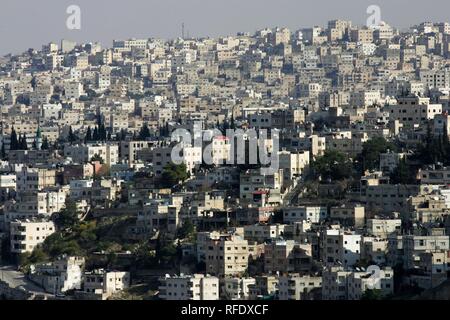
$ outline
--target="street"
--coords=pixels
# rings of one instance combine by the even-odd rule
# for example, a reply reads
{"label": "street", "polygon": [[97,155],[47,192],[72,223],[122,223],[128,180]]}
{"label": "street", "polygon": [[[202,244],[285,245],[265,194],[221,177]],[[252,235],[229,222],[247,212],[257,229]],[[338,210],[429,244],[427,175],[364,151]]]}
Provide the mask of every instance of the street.
{"label": "street", "polygon": [[10,287],[15,288],[21,288],[29,292],[42,295],[49,297],[53,295],[47,293],[41,288],[26,278],[22,272],[16,270],[15,266],[0,266],[0,280],[8,283]]}

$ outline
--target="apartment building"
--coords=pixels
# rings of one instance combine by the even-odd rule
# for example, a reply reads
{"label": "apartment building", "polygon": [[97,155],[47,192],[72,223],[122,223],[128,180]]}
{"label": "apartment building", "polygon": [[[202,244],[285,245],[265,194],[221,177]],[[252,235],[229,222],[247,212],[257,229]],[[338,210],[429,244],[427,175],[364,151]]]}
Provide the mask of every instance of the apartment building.
{"label": "apartment building", "polygon": [[346,231],[338,229],[329,229],[324,232],[322,258],[325,264],[330,265],[338,264],[346,267],[354,265],[360,261],[362,236],[353,232]]}
{"label": "apartment building", "polygon": [[374,213],[384,213],[389,214],[393,212],[397,212],[404,213],[407,209],[406,200],[412,195],[417,195],[419,192],[419,185],[403,185],[381,184],[377,185],[367,185],[363,191],[362,189],[362,199],[365,199],[366,211]]}
{"label": "apartment building", "polygon": [[430,98],[414,96],[397,97],[397,104],[392,104],[387,107],[390,113],[390,121],[398,121],[402,124],[404,128],[412,128],[420,126],[426,126],[429,120],[433,120],[436,115],[442,114],[442,104],[434,104],[430,103]]}
{"label": "apartment building", "polygon": [[372,236],[362,236],[361,255],[361,260],[368,261],[377,265],[386,265],[388,260],[387,256],[388,252],[389,245],[389,241],[387,238],[383,238]]}
{"label": "apartment building", "polygon": [[[176,160],[172,158],[172,151],[175,149],[172,147],[157,147],[152,150],[152,157],[153,171],[156,176],[160,177],[164,171],[165,166],[170,163],[172,163]],[[177,155],[186,166],[188,172],[192,173],[194,169],[197,166],[202,163],[202,148],[200,147],[183,146],[178,155]]]}
{"label": "apartment building", "polygon": [[293,240],[275,240],[264,245],[264,270],[267,274],[278,272],[284,273],[289,272],[307,272],[310,270],[312,263],[312,249],[311,244],[299,243]]}
{"label": "apartment building", "polygon": [[287,151],[279,151],[278,154],[279,168],[283,170],[285,184],[289,183],[292,180],[294,180],[302,175],[305,169],[309,165],[310,159],[310,155],[309,151],[304,151],[295,153]]}
{"label": "apartment building", "polygon": [[445,185],[450,184],[450,168],[444,167],[431,167],[431,168],[419,170],[418,176],[420,180],[421,184],[440,185]]}
{"label": "apartment building", "polygon": [[121,271],[109,271],[102,269],[96,269],[92,271],[85,272],[83,278],[83,296],[90,299],[99,300],[105,300],[112,295],[125,289],[129,288],[130,284],[130,273]]}
{"label": "apartment building", "polygon": [[222,288],[222,293],[223,297],[227,300],[248,300],[250,297],[250,287],[256,284],[256,280],[253,278],[241,278],[234,277],[230,278],[224,278]]}
{"label": "apartment building", "polygon": [[55,232],[55,224],[51,221],[41,221],[37,220],[33,221],[29,220],[23,221],[11,221],[10,226],[11,252],[16,254],[20,254],[28,252],[32,252],[36,247],[44,242],[46,238]]}
{"label": "apartment building", "polygon": [[281,203],[281,187],[283,184],[283,175],[281,170],[269,175],[265,175],[261,174],[260,170],[249,170],[240,174],[240,202],[244,205],[248,205],[262,207],[270,206],[272,205]]}
{"label": "apartment building", "polygon": [[48,293],[57,294],[64,293],[70,290],[79,290],[82,288],[83,272],[85,261],[84,257],[70,256],[63,255],[52,262],[33,265],[31,266],[30,279],[44,288]]}
{"label": "apartment building", "polygon": [[382,296],[387,296],[393,293],[394,287],[393,278],[394,274],[393,270],[389,268],[379,269],[375,277],[371,271],[347,270],[341,267],[333,267],[324,269],[322,279],[322,300],[360,300],[363,296],[364,292],[369,289],[376,289],[380,290]]}
{"label": "apartment building", "polygon": [[330,207],[330,213],[329,217],[332,223],[334,222],[338,222],[345,226],[353,226],[357,228],[363,227],[365,222],[365,207],[361,205],[355,205],[346,204],[336,207]]}
{"label": "apartment building", "polygon": [[244,225],[244,239],[250,241],[255,241],[261,243],[267,240],[272,239],[278,238],[278,237],[283,235],[286,225],[278,224],[273,225],[271,224],[256,224],[252,225]]}
{"label": "apartment building", "polygon": [[66,145],[64,148],[64,156],[72,159],[73,162],[81,164],[90,162],[95,157],[101,157],[103,163],[109,166],[119,163],[119,149],[118,145],[106,143],[107,144],[98,144],[76,145]]}
{"label": "apartment building", "polygon": [[318,291],[322,286],[322,277],[304,276],[295,273],[284,276],[279,276],[279,285],[278,283],[279,291],[278,296],[280,300],[312,300],[314,296],[312,292],[314,290]]}
{"label": "apartment building", "polygon": [[167,275],[159,280],[160,282],[159,289],[159,298],[166,300],[219,300],[219,278],[208,275],[196,274],[188,275],[173,276]]}
{"label": "apartment building", "polygon": [[376,219],[368,219],[366,229],[368,234],[372,235],[376,237],[386,238],[391,235],[400,234],[401,230],[402,223],[401,219],[380,219],[374,218]]}
{"label": "apartment building", "polygon": [[376,289],[380,290],[382,296],[387,296],[393,294],[394,290],[394,271],[390,268],[385,268],[378,271],[376,275],[370,272],[353,272],[349,275],[348,280],[348,285],[347,289],[348,293],[348,300],[361,300],[365,291],[370,290]]}
{"label": "apartment building", "polygon": [[328,210],[327,207],[315,206],[300,206],[296,207],[287,207],[283,208],[283,222],[287,224],[292,224],[296,222],[304,221],[308,221],[312,223],[319,223],[327,218],[328,214]]}
{"label": "apartment building", "polygon": [[435,70],[424,70],[420,72],[420,78],[422,82],[428,88],[432,88],[449,89],[450,87],[450,69],[446,68],[447,69]]}
{"label": "apartment building", "polygon": [[403,257],[404,265],[406,269],[413,269],[417,268],[420,263],[420,254],[425,252],[428,253],[441,252],[445,252],[449,250],[449,236],[445,235],[442,231],[440,234],[432,234],[424,236],[416,235],[403,235],[402,239],[403,247]]}
{"label": "apartment building", "polygon": [[51,187],[55,186],[56,182],[56,170],[43,168],[33,168],[23,167],[21,171],[17,172],[17,181],[16,179],[17,187],[17,191],[21,193],[35,193],[41,190],[46,187]]}
{"label": "apartment building", "polygon": [[226,276],[236,276],[241,275],[247,270],[248,266],[249,258],[251,254],[248,241],[239,236],[232,235],[228,236],[222,236],[218,239],[210,239],[205,250],[205,255],[206,271],[211,274],[221,277]]}

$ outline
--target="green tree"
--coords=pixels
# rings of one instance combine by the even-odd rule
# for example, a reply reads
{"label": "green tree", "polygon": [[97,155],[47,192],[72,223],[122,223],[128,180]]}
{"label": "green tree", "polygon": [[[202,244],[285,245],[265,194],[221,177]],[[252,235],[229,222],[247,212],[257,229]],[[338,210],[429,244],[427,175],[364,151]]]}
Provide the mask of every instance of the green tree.
{"label": "green tree", "polygon": [[94,154],[94,155],[91,159],[92,163],[94,161],[98,161],[102,164],[104,163],[104,159],[98,154]]}
{"label": "green tree", "polygon": [[419,144],[419,145],[415,154],[415,158],[425,165],[435,164],[438,162],[446,163],[449,156],[449,148],[446,147],[446,143],[445,141],[448,137],[447,138],[439,136],[440,137],[435,137],[432,135],[430,125],[427,125],[427,132],[425,138],[425,143]]}
{"label": "green tree", "polygon": [[10,150],[18,150],[19,146],[19,143],[16,131],[15,130],[13,125],[11,132],[10,143]]}
{"label": "green tree", "polygon": [[164,265],[168,265],[172,264],[176,261],[178,252],[177,250],[177,246],[170,242],[162,246],[161,247],[160,249],[156,251],[156,256],[160,264]]}
{"label": "green tree", "polygon": [[83,246],[83,247],[87,246],[92,243],[93,243],[97,240],[97,236],[95,231],[96,227],[96,225],[95,221],[90,221],[92,222],[83,222],[76,225],[75,226],[75,230],[74,230],[77,235],[77,242]]}
{"label": "green tree", "polygon": [[54,219],[53,219],[58,228],[63,229],[69,228],[74,226],[79,222],[78,213],[77,207],[75,202],[70,200],[66,200],[65,207],[59,212],[55,214],[54,215]]}
{"label": "green tree", "polygon": [[121,128],[120,135],[120,141],[124,141],[126,138],[126,134],[127,136],[126,130],[122,129]]}
{"label": "green tree", "polygon": [[22,136],[24,137],[20,136],[19,139],[19,150],[27,150],[28,148],[27,142],[26,139],[26,135]]}
{"label": "green tree", "polygon": [[184,221],[182,226],[178,229],[178,237],[183,239],[191,237],[194,233],[195,231],[195,227],[191,220],[189,219],[188,219]]}
{"label": "green tree", "polygon": [[48,261],[49,258],[45,251],[44,251],[42,247],[39,246],[35,248],[31,254],[28,259],[28,262],[32,264],[40,263]]}
{"label": "green tree", "polygon": [[334,150],[327,150],[323,156],[318,158],[311,166],[316,177],[320,176],[323,180],[343,180],[352,177],[352,163],[348,157],[344,153]]}
{"label": "green tree", "polygon": [[139,133],[139,137],[141,140],[145,140],[151,136],[150,129],[149,131],[148,124],[146,123],[144,123]]}
{"label": "green tree", "polygon": [[406,159],[404,158],[400,160],[398,165],[390,175],[390,180],[392,184],[415,184],[417,183],[416,174],[416,170],[407,164]]}
{"label": "green tree", "polygon": [[2,160],[5,160],[6,158],[6,154],[5,145],[6,144],[2,143],[0,154]]}
{"label": "green tree", "polygon": [[380,300],[383,298],[382,293],[380,289],[367,289],[363,294],[361,298],[361,300]]}
{"label": "green tree", "polygon": [[42,141],[41,150],[47,150],[49,149],[49,145],[48,138],[45,136],[44,136]]}
{"label": "green tree", "polygon": [[84,141],[85,143],[89,142],[93,140],[91,127],[89,126],[87,130],[86,135]]}
{"label": "green tree", "polygon": [[70,255],[83,256],[83,251],[75,239],[67,239],[63,237],[61,233],[58,232],[51,235],[46,238],[42,246],[45,252],[49,254],[53,258],[57,257],[64,254]]}
{"label": "green tree", "polygon": [[102,141],[106,141],[107,139],[107,132],[104,124],[102,122],[98,128],[98,139]]}
{"label": "green tree", "polygon": [[189,174],[188,174],[186,165],[184,163],[177,165],[173,163],[168,163],[164,168],[164,170],[162,174],[161,182],[163,187],[170,188],[179,183],[184,181],[189,178]]}
{"label": "green tree", "polygon": [[380,160],[380,154],[389,151],[387,150],[395,151],[396,147],[393,143],[389,142],[383,137],[374,137],[363,144],[363,149],[361,153],[358,157],[358,161],[361,165],[362,173],[366,170],[371,170],[379,168]]}
{"label": "green tree", "polygon": [[92,138],[93,141],[98,141],[100,138],[99,134],[98,129],[96,126],[93,131]]}
{"label": "green tree", "polygon": [[69,129],[68,137],[68,141],[71,143],[75,142],[79,139],[78,138],[73,132],[72,126],[70,126]]}

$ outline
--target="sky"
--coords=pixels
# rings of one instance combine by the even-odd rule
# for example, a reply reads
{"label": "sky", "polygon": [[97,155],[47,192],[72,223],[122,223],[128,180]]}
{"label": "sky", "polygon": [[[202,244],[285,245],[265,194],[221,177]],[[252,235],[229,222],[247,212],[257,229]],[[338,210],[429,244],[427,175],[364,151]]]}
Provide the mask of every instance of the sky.
{"label": "sky", "polygon": [[[104,46],[112,46],[112,39],[143,38],[153,37],[171,39],[181,36],[181,23],[185,24],[185,33],[195,37],[233,35],[239,32],[252,32],[267,27],[287,27],[293,30],[314,25],[325,26],[329,19],[351,19],[355,24],[364,25],[369,15],[366,11],[368,6],[375,4],[381,8],[381,19],[398,28],[404,28],[426,21],[450,21],[450,1],[444,0],[268,0],[84,0],[0,0],[0,55],[23,52],[29,48],[39,49],[44,44],[52,41],[59,43],[62,38],[79,42],[99,42]],[[66,21],[70,15],[65,12],[70,5],[78,5],[81,11],[81,30],[69,30],[66,26]]]}

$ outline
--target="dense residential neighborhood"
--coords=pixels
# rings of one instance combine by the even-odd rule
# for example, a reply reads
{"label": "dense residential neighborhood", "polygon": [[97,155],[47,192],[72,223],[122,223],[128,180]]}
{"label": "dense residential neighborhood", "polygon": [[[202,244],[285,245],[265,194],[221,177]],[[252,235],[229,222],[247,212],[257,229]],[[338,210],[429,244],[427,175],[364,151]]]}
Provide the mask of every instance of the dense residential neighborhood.
{"label": "dense residential neighborhood", "polygon": [[115,40],[111,48],[95,43],[80,43],[64,40],[0,58],[0,299],[127,300],[361,300],[438,298],[449,290],[450,249],[450,23],[424,22],[402,31],[384,22],[374,26],[359,26],[345,20],[331,20],[326,25],[294,30],[278,27],[216,38],[139,39]]}

